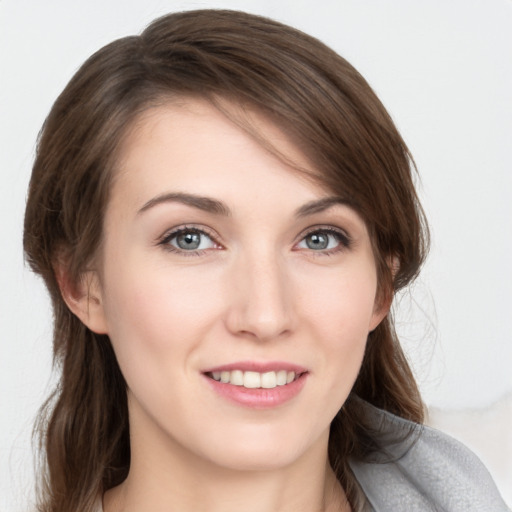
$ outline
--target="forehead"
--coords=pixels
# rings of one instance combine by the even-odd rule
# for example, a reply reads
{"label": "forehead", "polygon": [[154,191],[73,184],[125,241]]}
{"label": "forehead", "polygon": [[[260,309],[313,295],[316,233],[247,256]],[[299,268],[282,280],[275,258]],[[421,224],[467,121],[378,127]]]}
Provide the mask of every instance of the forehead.
{"label": "forehead", "polygon": [[[221,110],[204,100],[182,100],[169,102],[148,109],[139,115],[126,134],[120,146],[113,181],[113,195],[130,185],[135,186],[140,193],[151,194],[166,186],[192,188],[199,193],[206,188],[210,191],[226,192],[229,183],[235,184],[250,179],[271,182],[282,187],[295,186],[309,190],[313,196],[328,193],[318,181],[318,174],[312,164],[283,130],[259,113],[224,102]],[[249,191],[255,188],[246,182]]]}

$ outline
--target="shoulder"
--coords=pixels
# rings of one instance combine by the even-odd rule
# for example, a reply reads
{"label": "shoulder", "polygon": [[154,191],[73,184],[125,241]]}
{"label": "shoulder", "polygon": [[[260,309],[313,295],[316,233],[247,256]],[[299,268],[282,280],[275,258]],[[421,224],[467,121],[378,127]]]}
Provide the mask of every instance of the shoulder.
{"label": "shoulder", "polygon": [[358,482],[375,512],[391,511],[400,512],[422,512],[431,511],[454,512],[509,512],[488,471],[475,454],[458,441],[435,429],[410,422],[362,402],[371,428],[371,435],[376,437],[376,444],[380,446],[378,452],[374,452],[364,461],[351,460],[350,465]]}

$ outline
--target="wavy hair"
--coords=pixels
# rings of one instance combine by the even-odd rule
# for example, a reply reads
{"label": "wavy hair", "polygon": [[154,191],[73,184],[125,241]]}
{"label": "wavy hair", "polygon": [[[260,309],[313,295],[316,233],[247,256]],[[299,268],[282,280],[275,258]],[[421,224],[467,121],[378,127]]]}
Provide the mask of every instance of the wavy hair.
{"label": "wavy hair", "polygon": [[[130,464],[129,428],[126,386],[108,337],[91,332],[70,311],[61,297],[54,264],[64,257],[71,282],[78,282],[98,250],[102,237],[102,224],[119,146],[138,115],[151,106],[180,97],[201,97],[220,107],[220,99],[258,110],[287,132],[313,163],[318,174],[315,178],[334,193],[346,196],[368,225],[378,273],[378,296],[383,301],[412,281],[420,269],[428,246],[428,232],[414,186],[415,170],[411,155],[386,110],[362,76],[348,62],[318,40],[295,29],[266,18],[235,11],[203,10],[169,14],[153,22],[138,36],[121,38],[99,50],[81,66],[54,104],[41,130],[29,189],[24,228],[24,251],[32,269],[43,277],[51,297],[54,314],[54,359],[61,376],[57,388],[42,408],[36,428],[43,458],[38,507],[39,512],[90,512],[98,495],[125,480]],[[363,363],[352,393],[378,407],[419,423],[423,419],[423,407],[418,389],[388,316],[369,336]],[[368,450],[368,436],[358,408],[358,401],[350,397],[332,422],[329,444],[329,459],[353,507],[359,503],[358,487],[347,462],[350,457],[363,458]],[[238,121],[244,130],[252,131],[243,119]]]}

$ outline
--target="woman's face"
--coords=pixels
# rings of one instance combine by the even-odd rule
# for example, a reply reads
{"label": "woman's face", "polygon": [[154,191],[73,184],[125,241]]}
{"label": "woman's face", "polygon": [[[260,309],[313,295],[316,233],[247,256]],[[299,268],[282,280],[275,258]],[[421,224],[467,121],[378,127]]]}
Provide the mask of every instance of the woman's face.
{"label": "woman's face", "polygon": [[[128,387],[132,457],[143,452],[146,459],[166,456],[205,461],[228,468],[259,469],[281,467],[317,450],[325,456],[329,424],[346,399],[360,369],[367,336],[386,313],[375,306],[377,278],[369,237],[364,221],[340,199],[306,179],[262,147],[209,104],[194,100],[178,105],[161,106],[146,112],[124,142],[106,214],[100,267],[94,292],[100,307],[92,328],[109,335]],[[250,117],[260,133],[296,165],[315,170],[279,129],[254,112]]]}

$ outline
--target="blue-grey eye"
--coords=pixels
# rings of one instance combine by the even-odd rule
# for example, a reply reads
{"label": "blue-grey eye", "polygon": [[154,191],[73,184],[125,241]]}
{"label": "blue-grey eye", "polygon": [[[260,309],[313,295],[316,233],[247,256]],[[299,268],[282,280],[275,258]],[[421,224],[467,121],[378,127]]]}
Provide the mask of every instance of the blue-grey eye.
{"label": "blue-grey eye", "polygon": [[304,237],[298,245],[298,247],[304,249],[308,249],[316,251],[328,250],[336,248],[340,245],[340,237],[337,233],[326,231],[316,231],[311,233]]}
{"label": "blue-grey eye", "polygon": [[186,230],[182,230],[171,237],[168,241],[169,244],[178,249],[184,251],[192,251],[208,249],[215,247],[214,241],[204,232],[197,230],[188,229]]}

